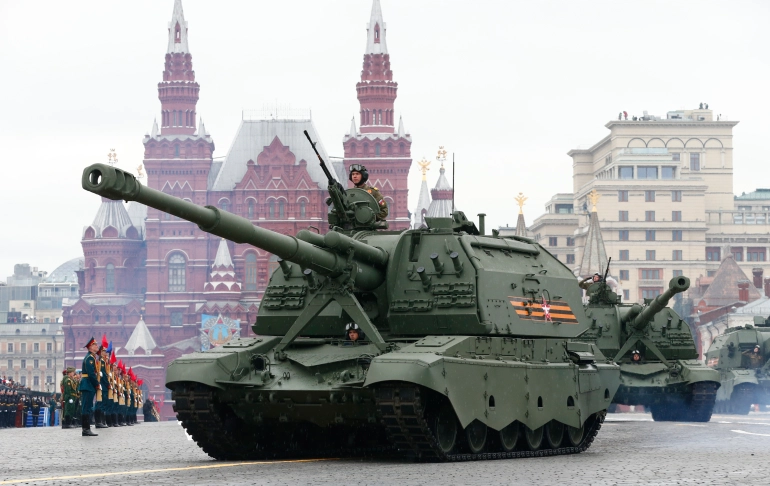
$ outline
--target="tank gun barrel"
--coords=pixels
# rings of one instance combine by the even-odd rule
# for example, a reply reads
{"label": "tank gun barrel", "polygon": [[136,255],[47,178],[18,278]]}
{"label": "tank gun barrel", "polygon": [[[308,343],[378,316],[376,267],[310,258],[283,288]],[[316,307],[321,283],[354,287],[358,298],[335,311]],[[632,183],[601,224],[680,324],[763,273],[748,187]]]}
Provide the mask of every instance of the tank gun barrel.
{"label": "tank gun barrel", "polygon": [[661,294],[654,298],[650,304],[646,307],[631,321],[631,325],[638,329],[642,328],[653,319],[656,314],[666,307],[671,299],[677,294],[686,291],[690,285],[690,281],[688,277],[683,276],[679,276],[671,279],[669,283],[669,288]]}
{"label": "tank gun barrel", "polygon": [[[382,270],[388,259],[387,252],[354,240],[341,234],[329,238],[330,248],[322,248],[298,238],[255,226],[249,220],[212,206],[200,206],[142,185],[133,175],[105,164],[94,164],[84,169],[81,182],[83,189],[113,200],[134,201],[197,224],[201,230],[238,243],[249,244],[269,252],[284,260],[329,277],[337,277],[346,273],[353,275],[356,288],[371,290],[384,283],[385,276]],[[354,251],[353,266],[349,265],[345,252]]]}

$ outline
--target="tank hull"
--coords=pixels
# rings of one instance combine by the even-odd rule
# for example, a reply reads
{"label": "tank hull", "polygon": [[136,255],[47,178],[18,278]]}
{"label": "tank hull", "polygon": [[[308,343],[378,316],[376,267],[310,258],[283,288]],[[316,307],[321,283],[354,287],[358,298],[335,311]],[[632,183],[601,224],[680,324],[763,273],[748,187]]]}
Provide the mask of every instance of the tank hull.
{"label": "tank hull", "polygon": [[[480,454],[500,454],[504,457],[580,452],[589,446],[620,383],[619,367],[608,363],[595,347],[562,339],[530,339],[457,336],[431,336],[413,342],[394,345],[389,352],[381,353],[372,345],[316,339],[298,340],[278,361],[272,351],[280,341],[280,336],[234,340],[231,344],[205,352],[189,354],[174,361],[167,370],[167,387],[173,391],[178,417],[195,440],[213,457],[226,460],[336,455],[393,454],[425,460],[456,460]],[[434,411],[449,406],[457,418],[446,424],[456,435],[452,447],[436,448]],[[502,446],[498,437],[504,429],[510,438],[513,428],[523,437],[512,447]],[[526,433],[543,436],[544,430],[553,440],[532,447]],[[253,355],[269,360],[262,371],[255,369]],[[425,424],[423,428],[401,427],[400,421]],[[432,446],[416,447],[421,441]]]}
{"label": "tank hull", "polygon": [[613,400],[613,404],[632,405],[641,405],[652,411],[654,420],[667,420],[706,422],[710,419],[719,386],[718,373],[696,360],[676,360],[670,368],[661,362],[640,364],[621,363],[621,385]]}
{"label": "tank hull", "polygon": [[716,395],[716,412],[721,413],[746,415],[750,410],[752,405],[757,404],[761,407],[770,406],[770,378],[759,370],[749,369],[736,369],[721,371],[721,386]]}

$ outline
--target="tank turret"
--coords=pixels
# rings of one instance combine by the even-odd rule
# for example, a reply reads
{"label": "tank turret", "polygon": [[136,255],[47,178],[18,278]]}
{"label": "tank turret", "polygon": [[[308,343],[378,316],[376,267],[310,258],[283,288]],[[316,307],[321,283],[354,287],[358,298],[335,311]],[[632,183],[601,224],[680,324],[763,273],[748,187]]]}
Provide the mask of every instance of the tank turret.
{"label": "tank turret", "polygon": [[682,276],[671,278],[669,284],[669,288],[661,294],[657,296],[643,309],[638,304],[631,307],[624,319],[624,322],[628,322],[634,329],[642,329],[653,320],[656,314],[660,312],[668,306],[669,302],[674,296],[687,290],[690,286],[690,282],[689,278]]}
{"label": "tank turret", "polygon": [[424,460],[460,460],[564,454],[582,452],[593,442],[620,382],[619,367],[604,356],[597,345],[573,340],[590,326],[571,271],[531,239],[485,236],[460,211],[447,218],[426,218],[427,228],[395,232],[377,219],[378,203],[365,189],[345,189],[329,174],[329,231],[323,235],[307,229],[292,237],[254,226],[249,220],[211,206],[202,207],[140,184],[131,174],[99,163],[83,170],[82,188],[110,199],[135,201],[197,224],[200,230],[277,255],[279,266],[271,275],[252,328],[256,337],[235,339],[208,351],[189,354],[174,360],[167,369],[166,386],[171,389],[178,418],[201,447],[214,458],[230,460],[351,454],[390,449]]}

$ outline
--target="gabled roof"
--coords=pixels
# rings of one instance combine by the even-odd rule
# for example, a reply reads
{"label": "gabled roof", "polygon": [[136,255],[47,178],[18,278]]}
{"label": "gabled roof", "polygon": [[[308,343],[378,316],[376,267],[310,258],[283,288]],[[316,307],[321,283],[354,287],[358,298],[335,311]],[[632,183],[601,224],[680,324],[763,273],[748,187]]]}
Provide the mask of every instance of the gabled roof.
{"label": "gabled roof", "polygon": [[140,319],[130,337],[124,348],[128,353],[129,355],[133,355],[136,350],[140,348],[145,351],[146,354],[151,354],[151,351],[157,347],[156,343],[142,317]]}
{"label": "gabled roof", "polygon": [[[729,305],[734,303],[740,301],[738,283],[742,281],[750,282],[749,279],[734,259],[732,255],[728,255],[721,263],[719,268],[714,276],[713,281],[708,288],[700,300],[705,302],[708,307]],[[748,303],[761,298],[760,292],[749,282],[748,290],[749,294]]]}
{"label": "gabled roof", "polygon": [[[231,191],[243,178],[247,170],[247,161],[252,160],[257,166],[259,156],[277,137],[281,144],[288,147],[290,151],[295,157],[294,165],[299,165],[301,160],[307,161],[307,171],[313,181],[323,188],[328,187],[328,182],[318,162],[317,157],[302,131],[307,130],[311,137],[316,143],[316,147],[326,163],[329,164],[329,157],[311,120],[290,120],[272,119],[270,120],[243,120],[240,126],[226,157],[213,183],[209,185],[209,190],[218,191]],[[335,169],[329,172],[339,181]]]}

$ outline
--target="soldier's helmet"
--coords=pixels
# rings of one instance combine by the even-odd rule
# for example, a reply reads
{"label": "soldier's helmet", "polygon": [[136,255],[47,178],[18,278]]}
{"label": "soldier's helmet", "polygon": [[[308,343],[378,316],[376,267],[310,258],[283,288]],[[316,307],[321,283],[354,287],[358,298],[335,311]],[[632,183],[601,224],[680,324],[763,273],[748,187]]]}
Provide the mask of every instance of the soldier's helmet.
{"label": "soldier's helmet", "polygon": [[358,172],[362,175],[361,184],[367,183],[369,177],[368,172],[365,166],[361,164],[352,164],[349,168],[349,179],[352,183],[352,172]]}

